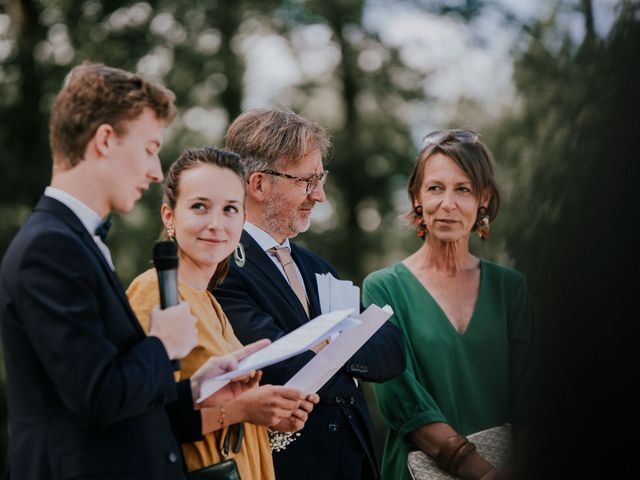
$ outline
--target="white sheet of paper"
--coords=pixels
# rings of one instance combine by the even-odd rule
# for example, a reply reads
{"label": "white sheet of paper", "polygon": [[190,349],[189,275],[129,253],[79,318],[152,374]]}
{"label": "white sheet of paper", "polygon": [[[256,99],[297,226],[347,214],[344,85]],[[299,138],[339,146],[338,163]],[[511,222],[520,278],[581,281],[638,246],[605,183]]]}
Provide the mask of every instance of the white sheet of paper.
{"label": "white sheet of paper", "polygon": [[296,355],[308,349],[322,340],[337,333],[354,327],[360,324],[359,320],[349,316],[355,310],[351,309],[345,309],[323,314],[313,319],[262,349],[250,355],[238,363],[237,369],[203,381],[200,390],[200,397],[196,402],[201,402],[227,384],[229,379],[279,362]]}
{"label": "white sheet of paper", "polygon": [[356,286],[350,281],[337,279],[331,273],[321,274],[316,274],[321,310],[324,313],[345,309],[352,309],[357,312],[360,310],[360,288]]}
{"label": "white sheet of paper", "polygon": [[287,382],[286,386],[301,389],[305,394],[316,393],[384,323],[394,312],[388,304],[382,308],[371,304],[358,318],[361,324],[339,334],[330,344],[325,347]]}

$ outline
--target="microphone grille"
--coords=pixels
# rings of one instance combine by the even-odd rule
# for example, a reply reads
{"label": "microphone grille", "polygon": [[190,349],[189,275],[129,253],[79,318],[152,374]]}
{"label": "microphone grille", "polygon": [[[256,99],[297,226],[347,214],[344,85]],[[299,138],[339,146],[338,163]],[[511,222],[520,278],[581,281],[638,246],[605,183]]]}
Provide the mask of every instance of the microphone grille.
{"label": "microphone grille", "polygon": [[153,255],[153,260],[155,268],[160,271],[165,270],[177,269],[178,264],[177,247],[174,241],[161,241],[154,244]]}

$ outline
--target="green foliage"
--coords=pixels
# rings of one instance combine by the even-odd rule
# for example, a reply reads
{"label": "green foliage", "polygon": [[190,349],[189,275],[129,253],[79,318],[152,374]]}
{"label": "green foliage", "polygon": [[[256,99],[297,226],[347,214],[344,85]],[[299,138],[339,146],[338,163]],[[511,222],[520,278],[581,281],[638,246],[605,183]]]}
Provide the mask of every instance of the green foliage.
{"label": "green foliage", "polygon": [[[621,9],[620,18],[607,39],[602,40],[587,36],[579,46],[565,37],[559,49],[554,49],[549,37],[562,34],[549,25],[540,25],[534,30],[531,43],[516,62],[515,79],[522,101],[521,108],[509,115],[492,132],[495,157],[501,158],[508,179],[506,203],[509,207],[509,219],[505,234],[508,239],[507,248],[519,268],[528,274],[534,291],[546,293],[541,302],[555,303],[549,297],[548,266],[561,264],[565,255],[558,247],[558,241],[575,250],[588,243],[583,240],[599,233],[597,213],[619,195],[603,198],[604,192],[614,189],[629,159],[624,155],[617,156],[613,153],[634,135],[629,127],[635,116],[633,105],[638,96],[631,84],[633,77],[637,78],[637,62],[633,61],[637,46],[637,23],[630,9]],[[585,252],[593,268],[593,262],[606,262],[605,252]],[[569,270],[573,274],[587,263],[580,262]],[[568,281],[556,272],[553,282]]]}
{"label": "green foliage", "polygon": [[[511,184],[507,203],[512,205],[506,230],[507,246],[518,268],[526,274],[535,299],[539,363],[530,402],[534,420],[524,466],[525,478],[543,478],[552,470],[557,478],[588,476],[588,472],[606,470],[611,478],[628,475],[635,468],[624,462],[610,462],[606,459],[634,454],[625,443],[615,439],[622,422],[632,423],[636,418],[636,401],[631,395],[630,378],[637,378],[637,362],[633,356],[634,347],[627,334],[629,313],[636,307],[631,279],[635,277],[634,219],[638,217],[633,188],[638,175],[637,148],[637,110],[640,105],[640,67],[636,58],[640,47],[640,9],[637,2],[620,2],[618,20],[607,38],[598,40],[589,28],[589,11],[585,12],[587,35],[579,45],[565,38],[556,49],[558,32],[552,25],[539,24],[533,31],[532,41],[516,62],[516,81],[522,96],[522,108],[503,120],[494,133],[496,155],[509,161]],[[607,438],[595,458],[587,457],[593,438]]]}

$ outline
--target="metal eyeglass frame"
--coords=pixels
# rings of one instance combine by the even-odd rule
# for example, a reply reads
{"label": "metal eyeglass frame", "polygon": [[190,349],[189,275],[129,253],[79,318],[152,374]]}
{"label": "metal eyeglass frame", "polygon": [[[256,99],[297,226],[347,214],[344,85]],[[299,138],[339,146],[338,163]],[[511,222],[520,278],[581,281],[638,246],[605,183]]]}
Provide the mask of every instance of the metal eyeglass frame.
{"label": "metal eyeglass frame", "polygon": [[317,187],[320,184],[324,185],[326,181],[329,171],[325,170],[319,174],[315,174],[305,178],[296,176],[273,170],[263,170],[258,172],[290,179],[306,183],[306,193],[308,194],[314,191]]}

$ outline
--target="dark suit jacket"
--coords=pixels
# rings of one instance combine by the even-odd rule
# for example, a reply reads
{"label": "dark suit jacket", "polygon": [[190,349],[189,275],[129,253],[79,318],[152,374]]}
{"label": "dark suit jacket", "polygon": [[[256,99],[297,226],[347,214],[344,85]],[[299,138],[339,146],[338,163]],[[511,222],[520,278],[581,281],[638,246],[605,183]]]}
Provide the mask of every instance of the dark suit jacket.
{"label": "dark suit jacket", "polygon": [[182,461],[168,412],[181,418],[179,433],[185,439],[199,435],[200,418],[193,408],[188,382],[176,385],[167,352],[156,337],[146,337],[129,305],[119,280],[76,215],[63,204],[51,198],[42,197],[35,210],[7,250],[0,273],[0,323],[5,359],[9,413],[11,478],[18,480],[73,479],[184,479]]}
{"label": "dark suit jacket", "polygon": [[[327,480],[341,478],[379,477],[379,471],[372,438],[371,418],[361,388],[356,386],[353,377],[375,382],[383,382],[402,372],[405,367],[404,341],[398,328],[387,322],[344,366],[319,392],[322,401],[315,407],[299,437],[282,452],[273,452],[277,479]],[[241,240],[246,252],[246,263],[241,269],[232,260],[229,273],[223,284],[213,291],[233,326],[236,336],[245,344],[261,338],[277,339],[308,321],[305,311],[284,277],[266,254],[247,232],[243,232]],[[337,277],[335,270],[328,262],[308,251],[292,244],[292,256],[302,274],[310,304],[311,319],[321,314],[315,273],[331,273]],[[311,350],[265,369],[262,383],[283,384],[315,355]]]}

